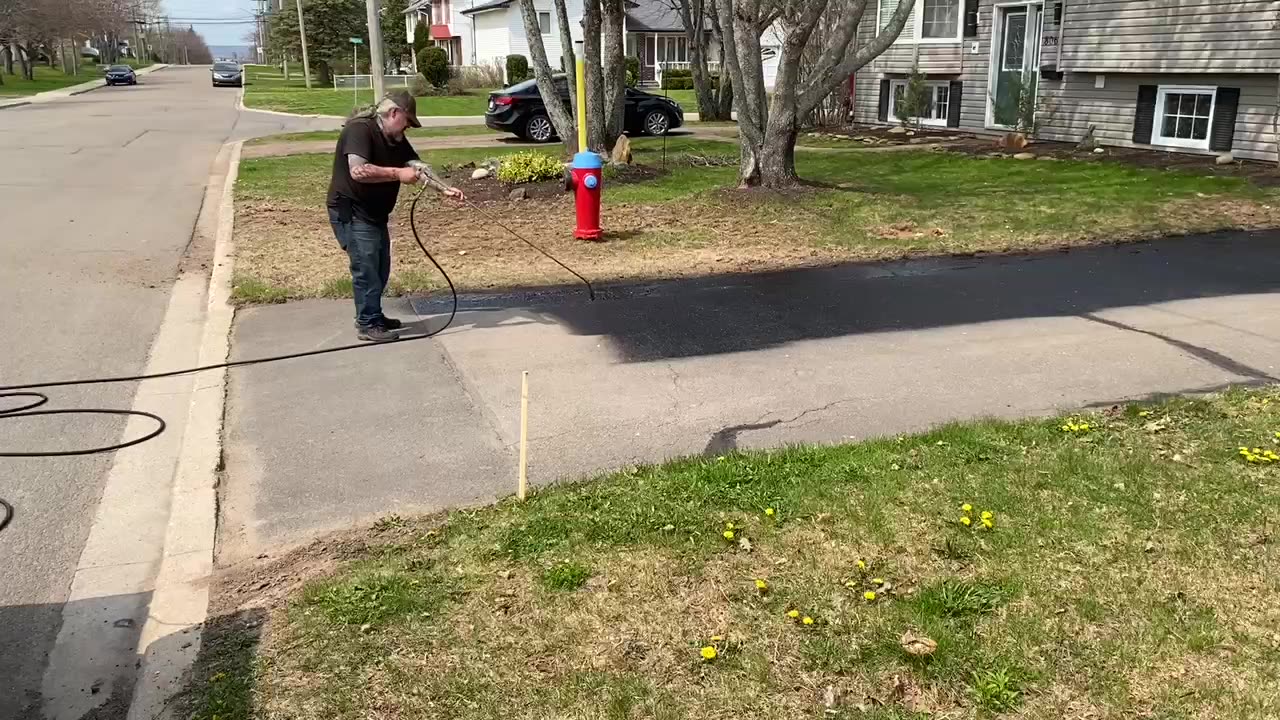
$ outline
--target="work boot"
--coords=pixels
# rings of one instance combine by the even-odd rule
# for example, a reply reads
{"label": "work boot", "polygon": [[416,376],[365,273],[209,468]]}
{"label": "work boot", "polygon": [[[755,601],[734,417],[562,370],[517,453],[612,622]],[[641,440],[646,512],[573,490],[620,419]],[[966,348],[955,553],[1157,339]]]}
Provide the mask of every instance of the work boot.
{"label": "work boot", "polygon": [[399,330],[404,326],[401,320],[387,317],[384,315],[376,322],[378,326],[388,330]]}
{"label": "work boot", "polygon": [[357,326],[357,336],[359,340],[379,343],[395,341],[399,339],[399,334],[379,325],[371,326]]}

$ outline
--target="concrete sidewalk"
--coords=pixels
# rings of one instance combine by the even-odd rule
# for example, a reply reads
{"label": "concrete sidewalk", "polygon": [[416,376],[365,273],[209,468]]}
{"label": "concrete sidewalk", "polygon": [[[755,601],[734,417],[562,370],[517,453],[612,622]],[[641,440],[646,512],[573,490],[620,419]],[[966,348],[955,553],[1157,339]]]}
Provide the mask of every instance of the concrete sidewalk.
{"label": "concrete sidewalk", "polygon": [[[1280,373],[1280,234],[1226,235],[1034,255],[859,265],[606,289],[594,304],[572,286],[531,297],[468,298],[453,327],[440,338],[233,371],[227,417],[227,466],[222,498],[221,562],[233,562],[392,513],[422,512],[494,499],[514,491],[521,370],[531,373],[531,478],[537,485],[675,456],[804,442],[834,442],[913,431],[957,419],[1035,415],[1167,393],[1201,392],[1239,383],[1275,382]],[[353,338],[349,301],[315,301],[243,310],[233,335],[233,356],[244,358],[347,343]],[[438,298],[412,304],[435,325],[445,307]],[[409,302],[388,307],[407,314]]]}
{"label": "concrete sidewalk", "polygon": [[[102,88],[106,87],[104,77],[99,77],[83,83],[54,90],[38,93],[28,96],[5,98],[0,98],[0,109],[48,102],[71,97]],[[135,74],[140,77],[170,66],[166,64],[154,64],[144,68],[137,70]]]}

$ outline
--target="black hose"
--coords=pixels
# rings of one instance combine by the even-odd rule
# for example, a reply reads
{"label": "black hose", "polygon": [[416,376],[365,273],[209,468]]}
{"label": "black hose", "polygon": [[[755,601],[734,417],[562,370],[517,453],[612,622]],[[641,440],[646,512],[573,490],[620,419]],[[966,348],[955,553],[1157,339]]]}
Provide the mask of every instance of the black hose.
{"label": "black hose", "polygon": [[[162,417],[143,411],[102,408],[46,410],[37,409],[49,402],[47,396],[34,390],[61,387],[122,383],[173,377],[218,369],[228,369],[394,344],[363,342],[329,348],[213,364],[184,369],[142,375],[109,377],[0,386],[0,401],[24,397],[28,402],[13,408],[0,409],[0,420],[41,416],[89,414],[144,417],[156,422],[156,427],[144,436],[108,445],[72,450],[0,451],[0,457],[49,457],[78,456],[116,451],[146,442],[162,434],[167,426]],[[449,275],[422,242],[416,224],[416,209],[425,189],[425,185],[414,197],[409,210],[410,225],[414,240],[424,255],[443,277],[448,285],[452,300],[450,312],[444,324],[429,332],[399,337],[400,342],[427,339],[439,334],[451,325],[455,318],[459,307],[458,293]],[[542,249],[473,204],[467,201],[469,207],[556,263],[583,282],[591,299],[595,299],[594,289],[587,279]],[[0,527],[2,531],[11,521],[15,512],[12,505],[0,498],[0,508],[3,512]]]}

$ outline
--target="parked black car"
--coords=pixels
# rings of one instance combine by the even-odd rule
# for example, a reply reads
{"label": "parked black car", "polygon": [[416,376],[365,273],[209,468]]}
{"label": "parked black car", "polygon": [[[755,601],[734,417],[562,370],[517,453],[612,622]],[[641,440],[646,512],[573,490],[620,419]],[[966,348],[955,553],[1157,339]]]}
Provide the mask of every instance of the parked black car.
{"label": "parked black car", "polygon": [[225,86],[230,86],[241,87],[243,84],[243,72],[241,66],[235,63],[229,62],[216,62],[212,67],[212,87]]}
{"label": "parked black car", "polygon": [[137,85],[136,75],[132,67],[125,65],[111,65],[106,71],[105,75],[106,85],[110,86],[115,85]]}
{"label": "parked black car", "polygon": [[[557,139],[556,131],[548,115],[535,80],[532,79],[490,94],[485,124],[490,128],[502,132],[512,133],[523,139],[539,142],[550,142]],[[625,112],[625,131],[632,134],[662,135],[683,124],[684,114],[679,104],[668,98],[629,87],[626,91]],[[562,98],[570,99],[566,75],[556,75],[554,80]]]}

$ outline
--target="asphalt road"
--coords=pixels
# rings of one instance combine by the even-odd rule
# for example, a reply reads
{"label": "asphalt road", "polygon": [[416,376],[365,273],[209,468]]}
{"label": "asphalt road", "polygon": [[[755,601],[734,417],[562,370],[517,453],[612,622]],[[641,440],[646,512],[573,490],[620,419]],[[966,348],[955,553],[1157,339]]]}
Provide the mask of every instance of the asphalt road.
{"label": "asphalt road", "polygon": [[[331,121],[312,121],[236,111],[236,89],[210,88],[207,68],[169,68],[140,78],[139,86],[107,88],[50,103],[0,110],[0,228],[0,284],[5,302],[0,317],[0,385],[89,376],[132,374],[142,369],[168,303],[170,290],[192,235],[214,159],[226,140],[333,125]],[[42,675],[59,628],[65,599],[100,498],[110,455],[71,458],[0,460],[0,495],[16,507],[14,522],[0,536],[0,720],[27,716],[39,704]],[[115,442],[123,431],[123,420],[91,416],[59,416],[56,420],[0,421],[0,450],[69,449]],[[131,384],[51,391],[51,407],[129,407],[135,388]]]}

